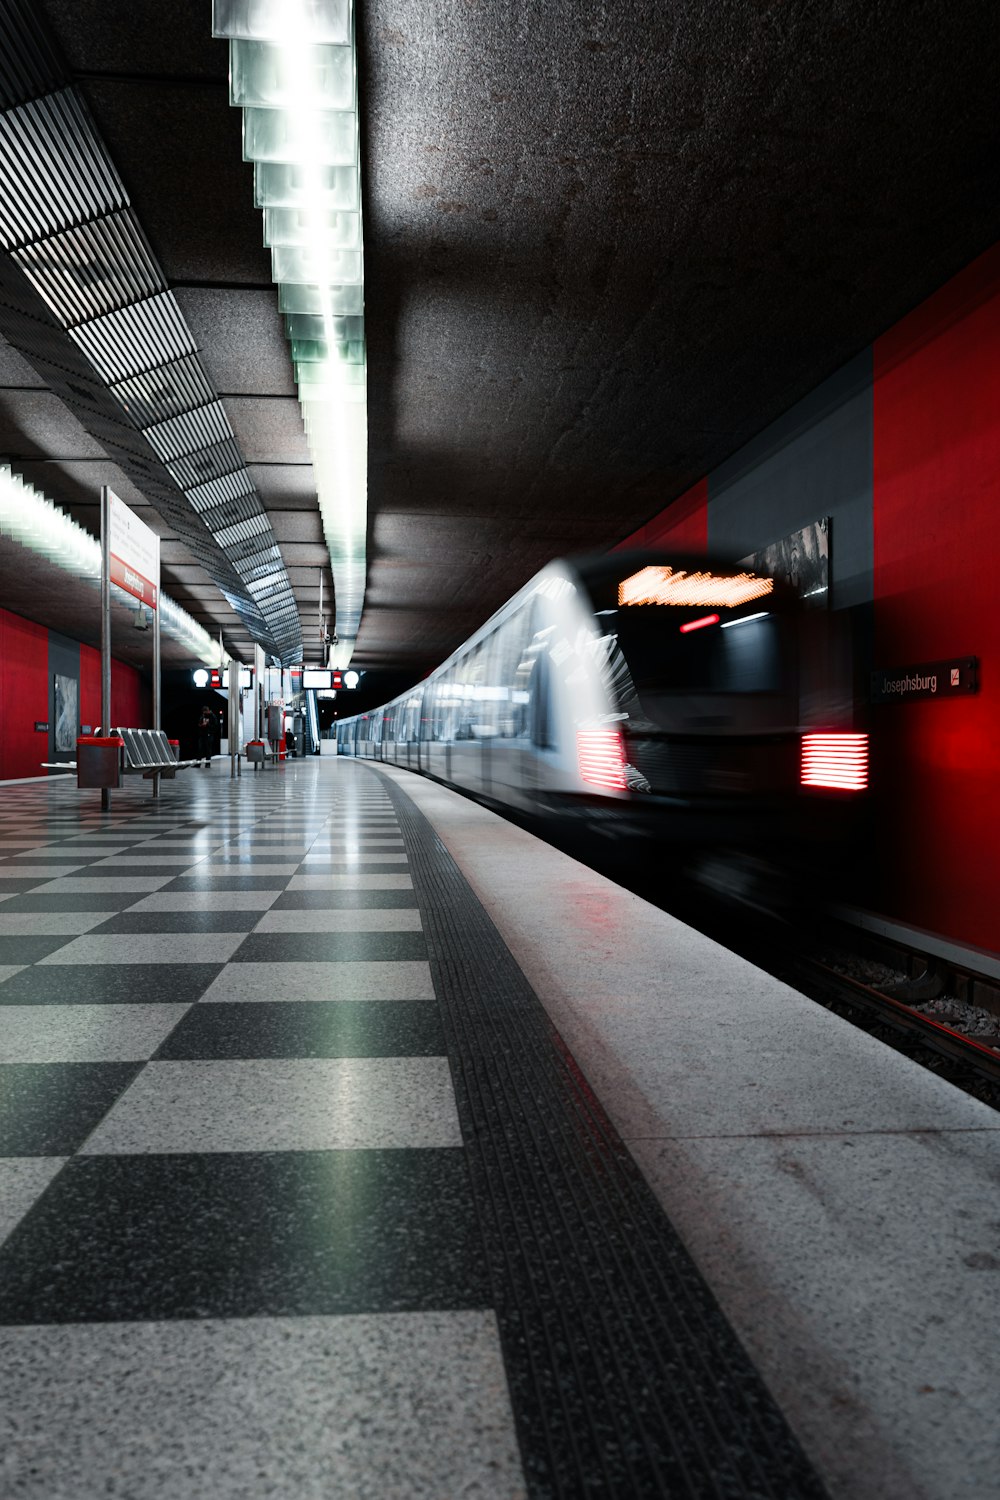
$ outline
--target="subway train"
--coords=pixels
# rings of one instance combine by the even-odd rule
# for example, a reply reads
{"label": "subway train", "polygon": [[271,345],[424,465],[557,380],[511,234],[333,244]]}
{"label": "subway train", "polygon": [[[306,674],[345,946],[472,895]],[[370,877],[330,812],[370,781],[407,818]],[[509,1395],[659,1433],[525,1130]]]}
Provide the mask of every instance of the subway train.
{"label": "subway train", "polygon": [[836,618],[824,609],[808,608],[783,582],[715,557],[625,552],[551,562],[422,683],[380,708],[338,722],[338,753],[375,759],[422,773],[485,802],[610,836],[812,858],[818,843],[833,851],[851,841],[868,786],[868,736],[856,727],[852,668]]}

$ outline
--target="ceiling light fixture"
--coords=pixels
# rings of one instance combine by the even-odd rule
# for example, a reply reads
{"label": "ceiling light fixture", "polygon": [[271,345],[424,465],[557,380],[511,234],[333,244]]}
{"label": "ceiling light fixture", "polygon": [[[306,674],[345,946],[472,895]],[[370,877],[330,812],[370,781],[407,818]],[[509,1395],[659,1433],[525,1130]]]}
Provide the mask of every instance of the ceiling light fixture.
{"label": "ceiling light fixture", "polygon": [[230,103],[243,109],[244,158],[254,163],[255,203],[264,210],[263,241],[271,250],[273,278],[286,324],[304,424],[312,456],[319,505],[334,578],[336,620],[331,665],[347,667],[355,646],[365,594],[367,514],[367,400],[356,52],[352,0],[213,0],[213,34],[230,42]]}

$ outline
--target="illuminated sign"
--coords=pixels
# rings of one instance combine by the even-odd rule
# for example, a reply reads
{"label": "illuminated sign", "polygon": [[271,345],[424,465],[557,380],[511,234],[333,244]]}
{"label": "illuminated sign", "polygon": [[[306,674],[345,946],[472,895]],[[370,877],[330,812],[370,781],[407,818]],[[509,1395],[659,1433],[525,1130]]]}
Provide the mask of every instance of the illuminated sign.
{"label": "illuminated sign", "polygon": [[[209,685],[214,689],[228,688],[229,682],[229,670],[222,671],[213,667],[210,674]],[[239,673],[239,689],[247,689],[253,686],[253,668],[240,666]]]}
{"label": "illuminated sign", "polygon": [[109,492],[109,540],[111,581],[152,609],[157,609],[159,589],[159,538],[114,492]]}
{"label": "illuminated sign", "polygon": [[302,688],[308,690],[352,690],[357,688],[360,679],[357,671],[349,670],[345,672],[334,669],[324,669],[304,667],[302,671]]}
{"label": "illuminated sign", "polygon": [[716,575],[710,572],[675,571],[668,566],[647,566],[619,584],[618,600],[619,606],[664,605],[683,607],[735,607],[773,593],[773,580],[745,572],[729,575]]}

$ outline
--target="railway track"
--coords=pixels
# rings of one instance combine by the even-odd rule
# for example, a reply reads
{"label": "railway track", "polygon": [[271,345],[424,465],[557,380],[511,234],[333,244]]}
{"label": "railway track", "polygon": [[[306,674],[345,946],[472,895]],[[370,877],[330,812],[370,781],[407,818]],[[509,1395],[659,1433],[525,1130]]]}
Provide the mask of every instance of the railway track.
{"label": "railway track", "polygon": [[914,1005],[840,971],[823,960],[799,951],[779,965],[768,965],[795,987],[857,1024],[860,1020],[868,1031],[876,1031],[884,1040],[995,1108],[1000,1108],[1000,1045],[991,1045],[965,1035],[962,1031],[916,1009]]}

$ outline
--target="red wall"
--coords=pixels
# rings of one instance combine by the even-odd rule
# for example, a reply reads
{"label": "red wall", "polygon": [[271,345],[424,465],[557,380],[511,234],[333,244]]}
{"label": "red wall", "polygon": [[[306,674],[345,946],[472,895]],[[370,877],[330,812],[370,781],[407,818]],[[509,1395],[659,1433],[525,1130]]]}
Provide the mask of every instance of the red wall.
{"label": "red wall", "polygon": [[[150,697],[148,687],[135,668],[112,659],[111,721],[113,726],[148,727],[151,719]],[[99,725],[101,716],[100,653],[94,648],[82,644],[80,675],[80,715],[82,724]]]}
{"label": "red wall", "polygon": [[1000,554],[1000,245],[980,258],[876,342],[874,353],[874,530],[875,660],[879,668],[915,664],[961,654],[980,657],[981,689],[977,696],[882,706],[873,710],[880,779],[892,789],[880,808],[879,846],[883,867],[883,906],[899,918],[990,949],[1000,948],[1000,690],[1000,602],[997,595]]}
{"label": "red wall", "polygon": [[[0,608],[0,781],[45,775],[41,763],[48,759],[49,739],[47,733],[34,731],[33,723],[49,721],[49,633],[46,628]],[[150,723],[149,688],[137,670],[129,665],[112,660],[112,718],[114,723],[142,728]],[[83,644],[80,648],[80,723],[96,725],[100,718],[100,652]]]}
{"label": "red wall", "polygon": [[613,550],[629,548],[670,546],[682,550],[704,551],[707,545],[708,480],[703,478],[656,516],[618,544]]}
{"label": "red wall", "polygon": [[48,633],[45,628],[0,608],[0,780],[45,775],[40,763],[48,758],[48,734],[33,730],[34,721],[47,722],[49,718],[48,687]]}

